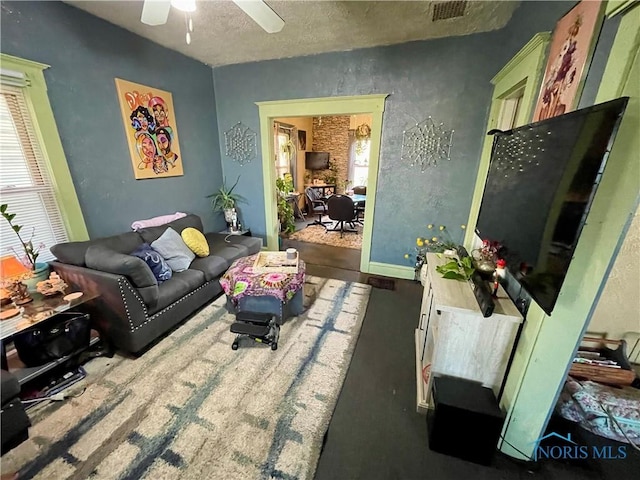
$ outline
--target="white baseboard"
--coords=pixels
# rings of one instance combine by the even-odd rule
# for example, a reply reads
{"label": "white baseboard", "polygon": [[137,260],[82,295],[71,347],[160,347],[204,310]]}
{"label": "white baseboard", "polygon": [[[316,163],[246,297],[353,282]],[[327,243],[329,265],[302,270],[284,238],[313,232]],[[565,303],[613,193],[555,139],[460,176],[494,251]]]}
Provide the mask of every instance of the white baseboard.
{"label": "white baseboard", "polygon": [[414,278],[414,268],[408,266],[404,266],[375,262],[369,262],[369,270],[365,273],[380,275],[395,278],[413,280]]}

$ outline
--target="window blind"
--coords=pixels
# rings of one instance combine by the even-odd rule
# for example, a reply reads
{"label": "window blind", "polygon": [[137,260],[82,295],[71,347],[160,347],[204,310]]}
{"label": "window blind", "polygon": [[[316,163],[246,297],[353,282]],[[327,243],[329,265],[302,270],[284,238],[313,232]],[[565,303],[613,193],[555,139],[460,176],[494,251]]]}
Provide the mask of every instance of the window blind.
{"label": "window blind", "polygon": [[[56,198],[54,187],[43,157],[22,89],[4,83],[0,84],[0,203],[8,205],[7,212],[16,214],[13,224],[22,225],[20,235],[25,242],[31,239],[35,247],[41,246],[38,260],[43,262],[54,258],[49,248],[58,243],[68,241],[68,237]],[[25,255],[22,245],[15,233],[4,219],[0,219],[0,243],[2,255],[14,252],[21,258]]]}

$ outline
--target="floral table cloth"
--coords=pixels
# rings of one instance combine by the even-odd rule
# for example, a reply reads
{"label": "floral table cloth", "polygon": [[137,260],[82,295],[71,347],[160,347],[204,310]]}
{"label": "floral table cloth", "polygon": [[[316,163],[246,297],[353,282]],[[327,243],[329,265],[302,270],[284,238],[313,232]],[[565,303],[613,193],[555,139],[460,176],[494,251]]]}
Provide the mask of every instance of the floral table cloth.
{"label": "floral table cloth", "polygon": [[289,300],[303,287],[305,279],[305,263],[300,259],[298,263],[298,270],[297,274],[277,273],[262,273],[254,271],[253,266],[258,254],[237,259],[221,278],[220,283],[226,295],[236,304],[244,296],[273,296],[284,302]]}

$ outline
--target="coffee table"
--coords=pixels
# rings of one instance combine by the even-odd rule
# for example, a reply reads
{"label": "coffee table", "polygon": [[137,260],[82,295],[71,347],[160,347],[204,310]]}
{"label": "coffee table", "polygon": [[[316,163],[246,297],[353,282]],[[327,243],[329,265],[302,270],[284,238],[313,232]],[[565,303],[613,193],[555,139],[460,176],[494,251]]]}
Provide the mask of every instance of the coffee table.
{"label": "coffee table", "polygon": [[[220,283],[225,292],[227,299],[227,310],[234,314],[240,311],[246,311],[258,313],[270,313],[278,316],[278,323],[281,324],[286,319],[292,316],[298,315],[304,311],[303,302],[304,298],[305,264],[303,260],[298,259],[298,267],[296,273],[266,272],[254,269],[255,260],[261,253],[237,259],[221,278]],[[281,252],[284,256],[286,252]]]}
{"label": "coffee table", "polygon": [[[6,352],[6,344],[11,342],[17,334],[33,328],[41,327],[55,323],[57,315],[65,312],[70,313],[72,309],[98,297],[96,294],[84,294],[70,301],[66,301],[63,295],[45,296],[39,293],[30,293],[34,301],[20,306],[21,314],[0,322],[0,360],[2,369],[8,370],[8,364]],[[30,367],[10,372],[18,378],[19,383],[23,384],[41,375],[82,352],[80,350],[61,358],[36,367]],[[99,337],[91,338],[90,346],[100,341]]]}

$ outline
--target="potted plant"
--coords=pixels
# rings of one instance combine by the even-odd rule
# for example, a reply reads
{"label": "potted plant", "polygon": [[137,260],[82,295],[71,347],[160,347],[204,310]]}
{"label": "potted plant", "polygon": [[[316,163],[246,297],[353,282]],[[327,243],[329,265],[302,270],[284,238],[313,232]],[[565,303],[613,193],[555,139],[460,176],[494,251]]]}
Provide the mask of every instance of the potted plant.
{"label": "potted plant", "polygon": [[35,226],[32,230],[29,240],[25,241],[20,233],[23,227],[13,223],[16,213],[8,213],[8,204],[2,204],[0,207],[0,212],[11,228],[16,234],[21,244],[24,251],[24,256],[16,254],[16,256],[24,266],[31,270],[31,277],[23,282],[28,285],[30,291],[35,291],[35,285],[40,281],[46,280],[49,276],[49,265],[45,262],[37,262],[40,250],[45,245],[34,246],[33,239],[35,231]]}
{"label": "potted plant", "polygon": [[295,223],[293,207],[286,196],[294,191],[292,174],[287,173],[281,178],[276,179],[276,184],[278,196],[277,205],[277,209],[278,219],[280,223],[280,232],[285,235],[288,235],[295,232]]}
{"label": "potted plant", "polygon": [[231,188],[226,187],[226,182],[223,178],[223,184],[217,192],[207,196],[207,198],[211,198],[213,211],[223,211],[227,223],[232,226],[237,225],[237,213],[235,208],[238,203],[242,202],[246,203],[246,199],[242,196],[233,192],[238,183],[240,177],[239,175],[236,181]]}

